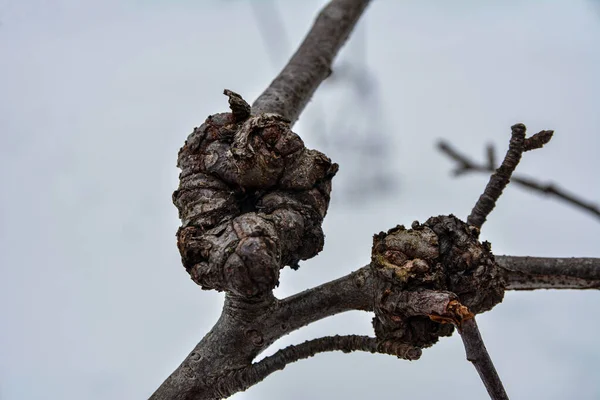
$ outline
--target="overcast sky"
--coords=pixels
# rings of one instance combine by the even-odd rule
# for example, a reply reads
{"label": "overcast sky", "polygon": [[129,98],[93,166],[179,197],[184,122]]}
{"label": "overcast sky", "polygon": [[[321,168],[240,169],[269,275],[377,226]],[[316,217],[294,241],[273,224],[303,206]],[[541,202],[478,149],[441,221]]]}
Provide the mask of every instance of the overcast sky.
{"label": "overcast sky", "polygon": [[[252,7],[248,0],[211,1],[105,0],[0,0],[0,324],[0,399],[147,399],[218,319],[223,295],[199,290],[181,266],[174,235],[179,223],[170,195],[177,185],[176,155],[186,136],[210,114],[227,110],[226,87],[252,101],[270,82],[305,34],[323,1],[263,1]],[[488,179],[484,176],[450,177],[452,163],[434,149],[441,137],[480,161],[488,141],[503,155],[514,123],[525,122],[531,133],[554,128],[556,136],[546,148],[525,155],[517,173],[557,184],[589,200],[600,201],[600,111],[600,8],[591,1],[379,1],[373,2],[341,56],[332,79],[324,85],[294,129],[310,147],[319,147],[341,165],[334,183],[333,202],[325,222],[325,251],[296,271],[284,270],[277,295],[282,297],[346,274],[368,262],[373,233],[434,215],[453,213],[465,219]],[[600,399],[599,292],[546,291],[508,294],[501,305],[479,318],[479,326],[510,396],[515,399]],[[234,399],[428,398],[483,399],[486,393],[473,367],[466,361],[459,337],[444,338],[414,363],[371,354],[322,354],[287,367]],[[562,203],[509,186],[481,233],[496,254],[599,257],[600,220]],[[314,337],[338,333],[372,334],[371,314],[354,312],[327,319],[285,337],[265,353]],[[364,140],[381,144],[370,153],[365,151]],[[372,182],[388,181],[384,189]]]}

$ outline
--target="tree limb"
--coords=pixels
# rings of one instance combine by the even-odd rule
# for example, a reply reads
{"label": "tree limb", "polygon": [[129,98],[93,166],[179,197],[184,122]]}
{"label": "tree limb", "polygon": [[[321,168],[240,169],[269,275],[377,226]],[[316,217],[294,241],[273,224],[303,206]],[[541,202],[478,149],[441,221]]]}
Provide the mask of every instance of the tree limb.
{"label": "tree limb", "polygon": [[495,207],[495,204],[501,195],[504,189],[509,183],[511,175],[520,161],[522,154],[525,150],[525,125],[521,124],[516,124],[511,127],[512,135],[507,153],[500,167],[492,175],[483,193],[478,200],[467,219],[468,224],[481,228],[487,217]]}
{"label": "tree limb", "polygon": [[500,256],[496,256],[496,260],[500,266],[507,283],[507,289],[514,290],[559,289],[600,289],[600,258],[555,258]]}
{"label": "tree limb", "polygon": [[[335,280],[299,293],[278,301],[277,307],[272,313],[270,319],[286,324],[285,334],[289,333],[318,320],[350,310],[373,311],[373,285],[375,281],[369,264],[357,270]],[[600,258],[557,258],[502,256],[495,256],[496,261],[500,267],[501,273],[506,280],[508,290],[563,289],[600,289]]]}
{"label": "tree limb", "polygon": [[280,326],[284,332],[282,336],[318,320],[347,311],[354,310],[373,311],[373,290],[374,278],[369,264],[347,275],[319,286],[304,291],[286,298],[279,301],[276,308],[270,313],[271,324]]}
{"label": "tree limb", "polygon": [[489,394],[491,399],[496,400],[508,400],[508,397],[483,341],[476,323],[475,318],[467,318],[458,327],[465,349],[467,360],[473,363]]}
{"label": "tree limb", "polygon": [[263,345],[255,328],[266,308],[273,304],[274,298],[268,297],[253,303],[232,296],[226,295],[223,310],[219,319],[213,327],[195,347],[181,364],[161,385],[150,398],[150,400],[198,400],[218,398],[211,384],[210,378],[231,370],[242,368],[248,365],[259,352]]}
{"label": "tree limb", "polygon": [[[157,390],[151,399],[155,400],[178,399],[209,399],[215,397],[201,390],[207,390],[205,376],[208,372],[229,371],[242,368],[277,339],[315,321],[350,310],[373,311],[373,285],[375,280],[369,264],[343,277],[280,300],[264,299],[264,304],[247,305],[230,296],[226,297],[223,314],[217,323],[176,370]],[[555,289],[575,289],[600,288],[600,258],[552,258],[495,256],[507,283],[507,289],[516,290]]]}
{"label": "tree limb", "polygon": [[252,105],[252,114],[257,115],[263,113],[274,113],[279,114],[294,123],[297,119],[319,85],[331,72],[333,60],[351,32],[359,18],[368,4],[370,0],[332,0],[319,14],[313,26],[296,52],[284,68]]}
{"label": "tree limb", "polygon": [[353,335],[341,336],[337,335],[318,338],[296,345],[292,345],[280,350],[273,355],[242,369],[234,371],[217,383],[219,395],[223,397],[227,397],[237,392],[245,390],[261,381],[274,372],[284,369],[288,364],[311,357],[319,353],[337,351],[348,353],[355,351],[395,355],[399,358],[410,360],[417,360],[421,354],[421,349],[406,344],[389,342],[381,342],[372,337]]}

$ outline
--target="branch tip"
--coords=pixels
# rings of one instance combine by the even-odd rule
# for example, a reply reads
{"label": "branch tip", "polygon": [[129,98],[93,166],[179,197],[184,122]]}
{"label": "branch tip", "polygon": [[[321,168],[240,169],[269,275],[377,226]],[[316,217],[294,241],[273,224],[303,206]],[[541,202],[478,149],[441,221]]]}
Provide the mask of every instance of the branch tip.
{"label": "branch tip", "polygon": [[525,139],[524,147],[524,151],[530,151],[536,149],[542,148],[546,144],[552,139],[554,132],[553,130],[543,130],[530,137]]}

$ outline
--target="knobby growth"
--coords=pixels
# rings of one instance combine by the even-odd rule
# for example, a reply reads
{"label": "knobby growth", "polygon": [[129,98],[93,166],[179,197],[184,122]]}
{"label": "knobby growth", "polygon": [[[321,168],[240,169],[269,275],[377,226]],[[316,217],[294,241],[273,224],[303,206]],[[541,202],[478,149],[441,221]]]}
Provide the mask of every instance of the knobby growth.
{"label": "knobby growth", "polygon": [[[476,368],[492,399],[508,399],[475,323],[475,315],[489,310],[502,301],[505,291],[547,288],[600,288],[600,260],[493,256],[490,243],[479,241],[480,230],[509,181],[524,152],[542,147],[551,139],[553,131],[544,131],[527,138],[524,124],[513,125],[509,149],[465,222],[452,215],[432,217],[422,224],[413,221],[410,230],[400,225],[374,236],[370,264],[336,280],[283,299],[274,298],[273,289],[278,285],[280,270],[287,266],[297,270],[300,262],[319,254],[325,242],[321,226],[329,205],[332,181],[339,167],[319,151],[308,149],[291,127],[320,83],[329,75],[334,58],[367,5],[368,0],[333,0],[322,10],[300,48],[252,107],[239,95],[226,89],[231,112],[213,114],[189,135],[179,153],[180,185],[172,197],[183,223],[177,232],[177,243],[185,270],[202,289],[226,292],[222,316],[171,376],[152,394],[152,399],[218,399],[246,389],[289,364],[325,351],[361,351],[394,355],[400,359],[417,360],[423,350],[457,329],[464,342],[467,358]],[[322,337],[288,347],[256,363],[255,358],[279,338],[310,323],[349,310],[373,311],[374,337],[353,335]]]}
{"label": "knobby growth", "polygon": [[321,225],[329,204],[332,179],[339,167],[319,151],[306,149],[300,137],[289,129],[289,121],[276,114],[262,114],[250,117],[250,107],[238,94],[225,90],[230,99],[231,112],[213,115],[191,133],[179,153],[178,165],[181,169],[180,186],[172,197],[179,211],[182,225],[177,234],[177,241],[184,265],[194,281],[204,289],[214,289],[247,298],[268,294],[278,283],[280,269],[287,265],[297,269],[299,261],[313,257],[323,248],[324,238]]}

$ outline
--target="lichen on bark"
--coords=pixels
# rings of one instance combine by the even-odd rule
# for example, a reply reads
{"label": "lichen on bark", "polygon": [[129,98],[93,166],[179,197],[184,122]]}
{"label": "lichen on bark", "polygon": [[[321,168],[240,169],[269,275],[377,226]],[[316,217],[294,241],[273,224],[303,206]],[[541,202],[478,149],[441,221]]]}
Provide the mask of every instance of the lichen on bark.
{"label": "lichen on bark", "polygon": [[182,224],[177,233],[177,242],[183,264],[194,281],[203,288],[224,291],[247,298],[269,293],[278,283],[280,269],[287,265],[297,269],[299,261],[309,259],[323,249],[324,237],[321,226],[329,205],[332,179],[339,167],[319,151],[306,149],[300,137],[290,130],[289,121],[276,114],[250,115],[250,107],[237,93],[226,90],[232,112],[213,114],[189,135],[178,156],[178,166],[181,170],[179,188],[173,193],[173,200],[178,209]]}

